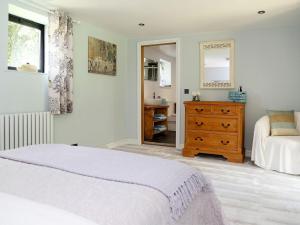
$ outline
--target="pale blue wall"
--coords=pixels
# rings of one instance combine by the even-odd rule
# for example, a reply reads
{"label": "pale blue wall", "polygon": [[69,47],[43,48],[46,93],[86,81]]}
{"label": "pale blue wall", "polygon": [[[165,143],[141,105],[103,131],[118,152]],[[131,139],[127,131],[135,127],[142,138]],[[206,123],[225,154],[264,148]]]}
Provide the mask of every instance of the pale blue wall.
{"label": "pale blue wall", "polygon": [[[199,42],[204,41],[211,40],[234,39],[236,46],[236,86],[241,85],[248,93],[248,102],[246,108],[246,148],[251,149],[254,124],[257,119],[264,115],[266,109],[291,109],[300,110],[300,90],[299,86],[300,82],[300,31],[299,27],[289,27],[284,28],[253,30],[243,30],[236,32],[203,33],[188,35],[148,38],[148,40],[155,40],[167,38],[180,38],[181,64],[181,95],[183,100],[190,100],[191,96],[183,95],[183,89],[188,87],[191,91],[199,88]],[[137,53],[137,42],[141,40],[129,40],[128,55],[129,62],[128,75],[131,77],[127,80],[128,90],[128,95],[127,100],[129,101],[127,110],[128,126],[128,134],[133,138],[137,138],[137,100],[136,96],[137,76],[137,65],[136,61]],[[227,100],[227,90],[202,90],[202,100]],[[183,135],[184,117],[183,113],[180,121]],[[181,101],[181,112],[185,112]],[[181,143],[185,140],[182,134]]]}
{"label": "pale blue wall", "polygon": [[[127,39],[123,37],[100,29],[84,23],[74,26],[74,110],[72,114],[55,117],[55,141],[59,143],[79,143],[83,145],[99,146],[122,139],[125,131],[125,103],[123,99],[124,93],[124,84],[127,74]],[[96,74],[90,74],[87,72],[88,64],[88,35],[117,44],[117,76],[102,75]]]}
{"label": "pale blue wall", "polygon": [[10,71],[7,70],[7,51],[8,9],[8,0],[0,0],[0,31],[1,29],[0,38],[0,113],[28,112],[37,111],[42,111],[46,110],[47,106],[46,98],[47,96],[47,76],[29,73],[22,73]]}
{"label": "pale blue wall", "polygon": [[[56,116],[54,125],[55,129],[55,142],[60,143],[78,143],[83,145],[100,146],[123,138],[126,128],[124,124],[125,116],[125,108],[123,99],[124,91],[124,83],[127,73],[127,39],[120,35],[109,32],[82,22],[80,25],[75,25],[74,30],[74,112],[68,115]],[[1,32],[0,39],[0,113],[32,112],[37,111],[46,111],[48,107],[47,100],[47,75],[7,71],[7,33],[8,3],[12,3],[20,5],[17,1],[7,0],[1,0],[0,5],[0,28]],[[117,44],[118,51],[117,76],[113,76],[88,74],[87,69],[88,45],[88,35]]]}
{"label": "pale blue wall", "polygon": [[[128,40],[123,36],[109,32],[87,24],[83,23],[80,25],[76,25],[74,31],[74,60],[75,64],[74,79],[74,112],[69,115],[55,117],[55,142],[76,143],[98,146],[125,138],[137,138],[137,44],[138,40]],[[250,150],[255,121],[264,114],[266,109],[270,108],[277,109],[291,109],[300,110],[300,91],[299,87],[300,81],[299,67],[300,63],[300,27],[290,27],[259,30],[244,30],[236,32],[200,33],[200,34],[147,38],[151,40],[165,38],[181,38],[181,82],[182,86],[181,93],[183,100],[189,100],[190,96],[183,95],[183,89],[188,88],[192,90],[199,89],[199,42],[205,40],[232,39],[236,40],[236,67],[237,85],[242,85],[248,93],[249,99],[246,111],[246,147]],[[14,72],[8,72],[6,68],[7,60],[7,4],[13,0],[1,0],[0,5],[0,27],[1,31],[0,42],[0,113],[26,112],[47,110],[47,76]],[[89,35],[118,44],[118,73],[116,77],[87,74],[87,39]],[[202,100],[227,100],[227,90],[213,91],[202,91]],[[182,114],[181,123],[183,129],[184,118]],[[181,102],[181,110],[183,113],[183,106]],[[180,142],[183,143],[183,135]]]}

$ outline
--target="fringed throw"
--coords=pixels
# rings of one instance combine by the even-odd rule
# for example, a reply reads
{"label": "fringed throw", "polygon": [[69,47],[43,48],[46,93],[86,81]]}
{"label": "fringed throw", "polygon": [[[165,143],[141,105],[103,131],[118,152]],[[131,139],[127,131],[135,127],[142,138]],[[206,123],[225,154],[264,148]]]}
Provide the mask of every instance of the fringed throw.
{"label": "fringed throw", "polygon": [[156,190],[163,194],[169,200],[171,217],[175,220],[179,219],[199,192],[203,192],[212,191],[211,185],[198,169],[197,170],[185,164],[176,161],[126,152],[77,146],[59,145],[35,145],[7,151],[1,152],[0,157],[3,158],[21,162],[60,170],[84,176],[116,182],[129,183],[129,184],[145,186]]}

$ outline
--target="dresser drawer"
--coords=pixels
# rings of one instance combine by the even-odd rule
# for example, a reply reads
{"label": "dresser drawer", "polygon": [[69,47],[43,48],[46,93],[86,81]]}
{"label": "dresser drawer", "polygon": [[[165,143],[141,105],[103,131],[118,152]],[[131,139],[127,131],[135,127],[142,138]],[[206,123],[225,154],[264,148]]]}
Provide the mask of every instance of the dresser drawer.
{"label": "dresser drawer", "polygon": [[226,150],[237,151],[238,141],[238,137],[237,135],[223,134],[207,133],[203,132],[193,132],[191,131],[187,133],[186,140],[186,144],[187,146],[196,147],[209,147],[222,149]]}
{"label": "dresser drawer", "polygon": [[213,117],[215,118],[209,117],[194,116],[190,116],[188,117],[187,118],[187,130],[200,130],[213,131],[232,132],[237,132],[238,128],[237,123],[238,125],[238,120],[234,118],[219,118]]}
{"label": "dresser drawer", "polygon": [[186,112],[188,115],[191,114],[211,114],[211,106],[209,105],[187,105],[186,108]]}
{"label": "dresser drawer", "polygon": [[236,106],[220,105],[213,105],[212,108],[212,112],[213,114],[222,115],[237,115],[238,113],[237,108]]}

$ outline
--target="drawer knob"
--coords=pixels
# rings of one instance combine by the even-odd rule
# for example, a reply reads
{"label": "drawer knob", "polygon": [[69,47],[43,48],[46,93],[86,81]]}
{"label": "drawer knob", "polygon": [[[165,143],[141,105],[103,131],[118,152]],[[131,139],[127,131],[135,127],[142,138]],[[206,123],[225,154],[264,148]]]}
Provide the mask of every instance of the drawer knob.
{"label": "drawer knob", "polygon": [[193,139],[197,141],[198,140],[202,141],[205,140],[201,137],[197,137]]}
{"label": "drawer knob", "polygon": [[223,128],[229,128],[230,126],[229,122],[228,124],[221,123],[223,124],[221,124]]}
{"label": "drawer knob", "polygon": [[227,109],[221,109],[221,111],[223,114],[227,114],[231,112],[230,111],[229,109],[225,110]]}
{"label": "drawer knob", "polygon": [[227,145],[231,142],[229,141],[225,141],[223,140],[220,142],[224,145]]}
{"label": "drawer knob", "polygon": [[199,108],[194,109],[198,112],[203,112],[205,110],[203,108],[199,109]]}
{"label": "drawer knob", "polygon": [[202,122],[197,122],[199,121],[195,122],[195,124],[199,127],[204,125],[204,123]]}

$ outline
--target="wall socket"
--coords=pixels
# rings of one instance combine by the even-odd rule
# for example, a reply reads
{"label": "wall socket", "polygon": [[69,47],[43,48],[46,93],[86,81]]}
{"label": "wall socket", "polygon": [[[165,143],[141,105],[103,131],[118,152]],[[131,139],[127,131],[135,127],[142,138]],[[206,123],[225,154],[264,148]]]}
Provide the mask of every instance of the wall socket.
{"label": "wall socket", "polygon": [[184,94],[189,94],[189,89],[184,89]]}

